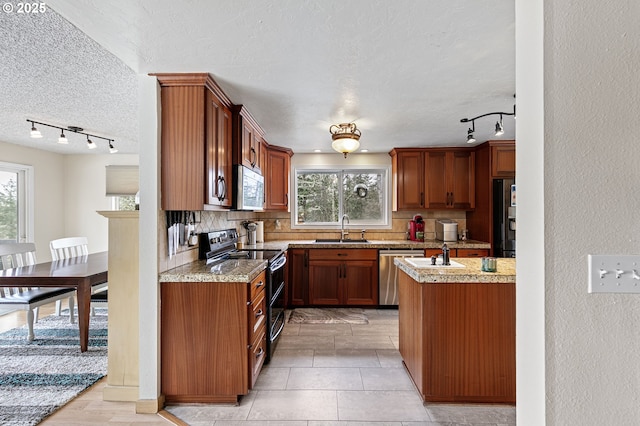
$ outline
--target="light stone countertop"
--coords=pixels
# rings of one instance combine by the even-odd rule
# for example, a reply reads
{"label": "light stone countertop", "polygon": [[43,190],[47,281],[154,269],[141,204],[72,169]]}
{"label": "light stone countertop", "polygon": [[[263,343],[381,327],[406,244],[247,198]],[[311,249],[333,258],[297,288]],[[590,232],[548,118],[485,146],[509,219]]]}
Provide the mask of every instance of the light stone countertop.
{"label": "light stone countertop", "polygon": [[266,268],[267,264],[267,260],[230,259],[214,265],[207,265],[204,260],[195,261],[160,273],[159,282],[233,282],[246,283],[250,282]]}
{"label": "light stone countertop", "polygon": [[497,272],[487,272],[481,271],[481,258],[452,258],[451,260],[459,263],[465,265],[465,268],[443,266],[436,268],[417,268],[410,264],[403,258],[395,258],[394,261],[398,268],[406,273],[418,283],[515,283],[516,277],[516,259],[512,258],[497,258]]}

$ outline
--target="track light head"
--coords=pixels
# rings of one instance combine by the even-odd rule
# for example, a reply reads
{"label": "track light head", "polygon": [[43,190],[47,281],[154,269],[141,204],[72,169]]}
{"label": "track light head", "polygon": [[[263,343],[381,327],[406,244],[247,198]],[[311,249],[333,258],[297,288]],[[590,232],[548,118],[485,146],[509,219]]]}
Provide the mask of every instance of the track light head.
{"label": "track light head", "polygon": [[502,115],[499,122],[498,120],[496,123],[495,130],[495,136],[500,136],[504,134],[504,129],[502,123]]}
{"label": "track light head", "polygon": [[59,138],[58,139],[58,143],[61,144],[68,144],[68,141],[64,133],[64,130],[62,130]]}
{"label": "track light head", "polygon": [[87,135],[87,145],[88,149],[95,149],[97,146]]}
{"label": "track light head", "polygon": [[109,151],[112,155],[113,154],[118,152],[118,149],[117,149],[112,145],[112,141],[109,141]]}
{"label": "track light head", "polygon": [[32,123],[31,131],[30,134],[31,138],[42,138],[42,134],[41,133],[35,126],[34,122],[30,122]]}

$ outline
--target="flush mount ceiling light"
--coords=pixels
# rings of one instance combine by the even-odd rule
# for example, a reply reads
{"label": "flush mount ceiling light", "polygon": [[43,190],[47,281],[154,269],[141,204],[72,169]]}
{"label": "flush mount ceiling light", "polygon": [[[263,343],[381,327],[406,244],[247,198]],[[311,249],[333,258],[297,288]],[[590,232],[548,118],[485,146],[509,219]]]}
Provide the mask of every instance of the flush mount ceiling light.
{"label": "flush mount ceiling light", "polygon": [[329,130],[332,136],[332,148],[336,151],[344,154],[345,159],[348,154],[357,150],[360,146],[359,141],[361,134],[355,123],[342,123],[338,125],[332,125]]}
{"label": "flush mount ceiling light", "polygon": [[59,129],[61,133],[58,139],[58,143],[63,144],[68,144],[68,140],[65,134],[65,130],[71,132],[86,135],[87,137],[87,145],[89,149],[94,149],[98,147],[89,137],[101,139],[108,142],[109,150],[112,154],[119,151],[112,145],[114,140],[85,132],[83,128],[74,126],[69,126],[65,128],[59,126],[36,121],[35,120],[27,119],[26,121],[32,123],[30,135],[33,138],[42,138],[43,136],[39,130],[34,126],[37,124],[57,129]]}
{"label": "flush mount ceiling light", "polygon": [[515,103],[513,107],[513,112],[493,112],[484,114],[471,118],[464,118],[460,120],[463,123],[471,122],[471,126],[467,132],[467,143],[472,143],[477,142],[473,134],[475,131],[475,120],[488,116],[495,115],[499,115],[500,119],[496,122],[495,129],[495,136],[500,136],[504,134],[503,120],[503,116],[513,116],[515,120],[516,112],[516,108]]}

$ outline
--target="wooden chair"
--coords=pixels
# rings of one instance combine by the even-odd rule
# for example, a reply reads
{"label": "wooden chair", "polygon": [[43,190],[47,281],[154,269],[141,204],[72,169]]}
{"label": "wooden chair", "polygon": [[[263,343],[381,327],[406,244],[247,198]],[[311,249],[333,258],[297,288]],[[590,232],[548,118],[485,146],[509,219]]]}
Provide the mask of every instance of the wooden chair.
{"label": "wooden chair", "polygon": [[[75,290],[68,288],[30,287],[0,287],[0,304],[13,307],[27,311],[28,340],[34,340],[34,332],[33,327],[38,318],[39,307],[54,301],[58,303],[64,298],[68,299],[70,313],[70,322],[74,324],[74,302]],[[25,267],[36,264],[35,249],[35,243],[4,243],[0,245],[0,269],[4,270]]]}
{"label": "wooden chair", "polygon": [[[61,260],[88,255],[88,239],[85,237],[68,237],[50,241],[50,249],[53,261]],[[107,295],[108,283],[102,283],[92,286],[91,307],[91,315],[95,317],[95,307],[107,307]],[[56,304],[56,314],[60,316],[61,305],[58,301]]]}

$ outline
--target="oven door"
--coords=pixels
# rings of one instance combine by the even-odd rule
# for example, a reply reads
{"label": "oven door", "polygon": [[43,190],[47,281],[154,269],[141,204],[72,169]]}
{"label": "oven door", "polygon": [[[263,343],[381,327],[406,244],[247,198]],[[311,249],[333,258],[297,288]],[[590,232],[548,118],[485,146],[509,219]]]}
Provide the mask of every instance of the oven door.
{"label": "oven door", "polygon": [[287,258],[283,254],[272,262],[269,266],[268,290],[269,294],[269,305],[268,309],[269,327],[267,362],[271,359],[276,347],[278,339],[285,325],[285,266]]}

